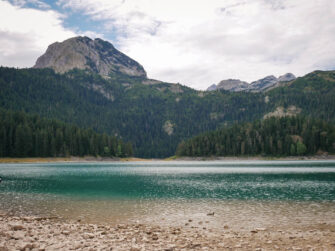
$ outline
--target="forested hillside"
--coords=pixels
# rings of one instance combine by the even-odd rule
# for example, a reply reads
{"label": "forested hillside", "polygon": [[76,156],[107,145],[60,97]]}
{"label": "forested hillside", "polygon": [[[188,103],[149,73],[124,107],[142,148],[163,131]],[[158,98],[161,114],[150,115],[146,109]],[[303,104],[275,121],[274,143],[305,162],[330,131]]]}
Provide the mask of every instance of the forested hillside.
{"label": "forested hillside", "polygon": [[260,120],[250,123],[235,124],[231,126],[214,131],[202,134],[179,144],[176,153],[179,156],[241,156],[245,155],[284,156],[305,155],[318,153],[318,151],[325,152],[335,153],[335,126],[320,120],[304,117],[289,116],[280,118],[275,117],[271,117],[264,120]]}
{"label": "forested hillside", "polygon": [[56,120],[42,119],[38,116],[31,116],[21,112],[13,112],[0,109],[0,157],[47,157],[70,156],[81,156],[90,155],[92,156],[125,157],[132,155],[132,148],[130,143],[125,143],[115,137],[104,134],[98,134],[91,130],[80,129],[76,126],[67,124]]}
{"label": "forested hillside", "polygon": [[264,115],[274,111],[279,107],[283,107],[284,111],[290,107],[295,107],[297,113],[335,122],[335,72],[314,72],[303,77],[267,92],[254,93],[217,91],[207,92],[197,91],[181,85],[158,82],[151,82],[140,77],[134,77],[117,73],[104,77],[81,70],[73,70],[64,74],[58,74],[50,69],[19,69],[0,67],[0,107],[13,110],[36,114],[46,118],[57,119],[68,123],[72,123],[82,128],[91,128],[96,132],[116,136],[126,142],[132,142],[135,156],[144,157],[165,157],[173,155],[179,142],[204,132],[214,130],[233,123],[261,119]]}

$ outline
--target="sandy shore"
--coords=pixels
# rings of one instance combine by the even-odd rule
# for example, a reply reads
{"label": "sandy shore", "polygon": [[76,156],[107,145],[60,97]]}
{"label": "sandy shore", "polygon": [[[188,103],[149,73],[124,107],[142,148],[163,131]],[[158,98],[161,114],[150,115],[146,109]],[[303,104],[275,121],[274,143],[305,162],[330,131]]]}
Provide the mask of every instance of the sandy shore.
{"label": "sandy shore", "polygon": [[52,218],[38,217],[20,217],[10,216],[3,213],[0,216],[0,250],[116,250],[230,250],[335,250],[335,225],[324,222],[308,225],[292,224],[292,227],[284,227],[274,226],[267,228],[257,228],[250,230],[237,230],[228,225],[223,225],[220,230],[207,228],[206,222],[193,222],[191,218],[185,227],[156,226],[147,224],[130,224],[106,225],[90,224]]}

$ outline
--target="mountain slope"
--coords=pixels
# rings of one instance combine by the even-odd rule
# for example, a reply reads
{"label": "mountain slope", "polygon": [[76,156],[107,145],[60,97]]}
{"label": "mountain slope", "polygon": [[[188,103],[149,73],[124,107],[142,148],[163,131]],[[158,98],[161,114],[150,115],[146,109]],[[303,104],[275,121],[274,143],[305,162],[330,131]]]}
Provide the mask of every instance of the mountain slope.
{"label": "mountain slope", "polygon": [[330,121],[335,121],[335,72],[314,72],[296,80],[288,85],[276,88],[265,93],[250,93],[221,91],[213,92],[199,92],[184,86],[165,83],[160,83],[153,85],[143,85],[141,80],[127,75],[115,74],[109,79],[105,79],[98,75],[78,70],[74,70],[60,75],[49,69],[17,69],[0,67],[0,106],[5,108],[39,114],[44,117],[54,118],[73,123],[81,127],[90,127],[97,131],[119,136],[125,141],[132,141],[135,155],[142,157],[166,157],[174,154],[177,145],[180,141],[191,137],[203,132],[212,130],[239,121],[250,121],[261,118],[265,115],[274,111],[279,107],[287,108],[293,106],[302,114]]}
{"label": "mountain slope", "polygon": [[133,145],[135,156],[146,157],[164,157],[173,155],[179,142],[203,132],[212,130],[239,121],[250,121],[261,118],[266,114],[276,111],[280,107],[286,108],[294,106],[300,114],[323,119],[329,121],[335,121],[335,72],[314,72],[296,80],[285,86],[276,88],[265,93],[253,93],[218,91],[214,92],[200,92],[180,85],[164,83],[158,83],[154,85],[145,85],[138,79],[127,75],[117,74],[112,75],[110,79],[105,79],[99,75],[79,70],[74,70],[60,75],[49,69],[17,69],[0,67],[0,107],[34,113],[44,117],[54,118],[73,123],[81,127],[90,127],[99,132],[105,132],[112,135],[119,136],[125,141],[131,141]]}

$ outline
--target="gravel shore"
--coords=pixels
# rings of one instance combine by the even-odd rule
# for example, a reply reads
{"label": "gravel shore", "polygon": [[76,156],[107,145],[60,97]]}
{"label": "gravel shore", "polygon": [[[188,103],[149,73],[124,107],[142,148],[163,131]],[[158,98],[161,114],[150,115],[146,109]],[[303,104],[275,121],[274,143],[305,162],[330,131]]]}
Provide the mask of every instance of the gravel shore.
{"label": "gravel shore", "polygon": [[158,226],[143,224],[98,225],[44,217],[18,217],[0,214],[0,251],[9,250],[121,250],[130,250],[134,251],[141,250],[244,250],[335,250],[335,225],[324,222],[307,226],[296,224],[290,228],[284,228],[273,226],[269,228],[259,228],[237,231],[226,224],[219,230],[206,227],[206,222],[194,222],[191,218],[184,227]]}

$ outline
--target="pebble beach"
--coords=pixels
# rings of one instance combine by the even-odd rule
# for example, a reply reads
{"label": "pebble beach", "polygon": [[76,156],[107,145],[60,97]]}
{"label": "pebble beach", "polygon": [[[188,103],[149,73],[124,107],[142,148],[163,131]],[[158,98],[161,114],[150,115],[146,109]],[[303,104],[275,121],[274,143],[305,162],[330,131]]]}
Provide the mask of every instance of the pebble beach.
{"label": "pebble beach", "polygon": [[13,250],[129,250],[135,251],[144,250],[257,250],[335,250],[335,225],[324,222],[315,222],[315,224],[305,225],[301,223],[295,223],[290,227],[278,227],[274,225],[268,228],[257,228],[249,230],[236,230],[236,226],[223,225],[221,229],[211,229],[206,227],[206,222],[194,222],[190,218],[184,227],[162,226],[143,224],[119,224],[115,225],[93,224],[44,217],[12,216],[2,213],[0,217],[0,251]]}

